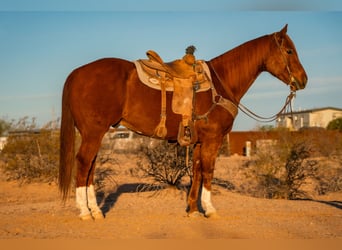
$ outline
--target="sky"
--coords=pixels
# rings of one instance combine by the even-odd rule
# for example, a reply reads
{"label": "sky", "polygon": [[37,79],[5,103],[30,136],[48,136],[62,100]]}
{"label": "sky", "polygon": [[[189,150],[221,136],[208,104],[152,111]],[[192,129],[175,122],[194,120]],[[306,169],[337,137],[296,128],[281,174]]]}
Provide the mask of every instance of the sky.
{"label": "sky", "polygon": [[[294,110],[328,107],[342,108],[342,5],[337,1],[324,1],[324,6],[317,0],[303,1],[272,1],[268,0],[256,1],[230,1],[216,0],[206,1],[202,0],[192,1],[177,0],[167,1],[161,6],[162,1],[152,0],[141,1],[137,0],[115,1],[103,0],[63,1],[46,1],[40,0],[30,1],[0,0],[0,119],[16,120],[25,116],[35,117],[39,126],[60,117],[62,89],[66,78],[73,69],[103,57],[115,57],[132,60],[146,57],[145,52],[152,49],[158,52],[166,62],[182,57],[188,45],[195,45],[197,49],[195,54],[198,59],[209,60],[249,40],[278,31],[288,23],[288,34],[295,43],[299,57],[307,73],[309,79],[307,87],[297,93],[294,103]],[[272,116],[282,107],[289,90],[287,86],[267,73],[263,73],[255,82],[240,102],[255,112],[264,116]],[[262,125],[240,112],[232,130],[250,130]]]}

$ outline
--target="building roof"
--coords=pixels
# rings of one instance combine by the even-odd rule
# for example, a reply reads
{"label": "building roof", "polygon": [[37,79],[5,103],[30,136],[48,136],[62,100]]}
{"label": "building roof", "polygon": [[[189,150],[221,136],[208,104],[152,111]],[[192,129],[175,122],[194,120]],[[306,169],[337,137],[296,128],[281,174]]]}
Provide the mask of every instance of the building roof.
{"label": "building roof", "polygon": [[330,107],[322,107],[322,108],[306,109],[290,112],[285,113],[278,115],[280,116],[284,116],[294,114],[310,113],[317,112],[327,110],[333,110],[342,112],[342,108]]}

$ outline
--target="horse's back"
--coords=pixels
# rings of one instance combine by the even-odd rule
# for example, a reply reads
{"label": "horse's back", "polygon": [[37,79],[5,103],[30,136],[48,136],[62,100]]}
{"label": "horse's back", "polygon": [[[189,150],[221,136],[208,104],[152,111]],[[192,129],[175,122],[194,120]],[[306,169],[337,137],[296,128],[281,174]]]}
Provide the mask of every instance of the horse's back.
{"label": "horse's back", "polygon": [[117,77],[120,75],[126,75],[128,74],[130,70],[134,69],[134,65],[135,64],[130,61],[124,59],[118,58],[102,58],[79,67],[72,71],[71,76],[86,77],[92,77],[88,79],[90,80],[93,77],[105,77],[106,79],[110,78]]}

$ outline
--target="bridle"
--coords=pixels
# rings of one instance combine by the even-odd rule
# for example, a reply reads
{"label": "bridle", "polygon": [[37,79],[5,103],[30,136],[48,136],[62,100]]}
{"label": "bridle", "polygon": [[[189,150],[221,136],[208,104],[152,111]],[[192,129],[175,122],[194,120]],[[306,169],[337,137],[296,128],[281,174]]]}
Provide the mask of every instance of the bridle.
{"label": "bridle", "polygon": [[[300,89],[300,87],[297,82],[297,81],[293,75],[291,70],[290,69],[288,61],[285,55],[283,49],[282,51],[283,46],[283,42],[284,40],[283,38],[280,45],[279,42],[276,36],[276,33],[273,33],[273,37],[280,52],[283,60],[286,66],[286,69],[289,75],[289,79],[288,84],[290,87],[291,88]],[[295,84],[295,86],[292,85]]]}

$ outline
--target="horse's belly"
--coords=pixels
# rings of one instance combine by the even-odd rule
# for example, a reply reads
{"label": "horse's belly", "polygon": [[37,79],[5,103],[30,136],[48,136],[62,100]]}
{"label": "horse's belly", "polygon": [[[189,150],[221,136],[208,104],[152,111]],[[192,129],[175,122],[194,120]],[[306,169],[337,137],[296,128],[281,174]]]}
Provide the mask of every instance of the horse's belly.
{"label": "horse's belly", "polygon": [[[155,130],[159,123],[161,119],[161,98],[160,91],[149,88],[143,85],[137,88],[134,92],[130,94],[126,100],[121,123],[124,126],[132,130],[145,135],[150,136],[154,136]],[[177,138],[178,126],[181,119],[181,115],[178,115],[172,112],[171,107],[171,103],[172,93],[167,93],[166,104],[166,124],[167,134],[166,139],[173,139]]]}

